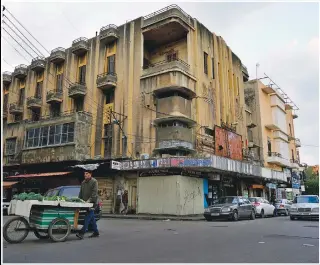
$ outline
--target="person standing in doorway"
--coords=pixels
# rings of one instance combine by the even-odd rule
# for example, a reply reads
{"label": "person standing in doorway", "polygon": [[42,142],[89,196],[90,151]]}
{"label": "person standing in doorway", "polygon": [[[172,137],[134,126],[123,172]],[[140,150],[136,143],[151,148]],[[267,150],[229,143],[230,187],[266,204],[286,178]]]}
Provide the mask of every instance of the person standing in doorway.
{"label": "person standing in doorway", "polygon": [[79,196],[79,198],[87,202],[88,203],[93,203],[93,210],[92,208],[88,210],[87,214],[85,217],[83,226],[79,233],[75,234],[79,239],[83,239],[84,235],[87,231],[89,226],[89,224],[91,224],[93,229],[93,234],[89,237],[91,238],[95,237],[99,237],[99,233],[96,222],[94,213],[94,209],[97,207],[98,201],[98,183],[96,179],[92,177],[92,171],[85,171],[84,176],[84,180],[81,185]]}
{"label": "person standing in doorway", "polygon": [[128,201],[128,192],[129,191],[125,190],[122,196],[122,202],[124,206],[124,210],[123,208],[122,213],[126,213],[125,214],[127,213]]}

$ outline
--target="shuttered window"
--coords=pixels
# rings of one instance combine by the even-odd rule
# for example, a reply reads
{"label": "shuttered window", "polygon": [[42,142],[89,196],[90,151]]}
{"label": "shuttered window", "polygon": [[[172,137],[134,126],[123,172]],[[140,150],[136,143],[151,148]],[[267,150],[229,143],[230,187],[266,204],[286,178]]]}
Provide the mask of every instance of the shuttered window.
{"label": "shuttered window", "polygon": [[42,98],[42,94],[43,82],[41,81],[42,82],[37,82],[36,86],[35,97],[40,99]]}
{"label": "shuttered window", "polygon": [[56,76],[56,89],[58,92],[62,92],[63,90],[63,74],[60,74]]}
{"label": "shuttered window", "polygon": [[208,74],[208,55],[205,51],[204,53],[204,73],[207,74]]}
{"label": "shuttered window", "polygon": [[114,55],[107,57],[107,72],[110,73],[115,73],[115,55]]}
{"label": "shuttered window", "polygon": [[14,138],[11,138],[13,139],[7,139],[6,142],[6,155],[14,155],[16,150],[16,140],[18,139]]}
{"label": "shuttered window", "polygon": [[79,67],[79,83],[81,84],[85,84],[86,82],[86,65],[82,65],[84,66]]}
{"label": "shuttered window", "polygon": [[25,90],[26,89],[22,88],[20,90],[19,98],[19,102],[18,102],[20,106],[23,105],[25,96]]}

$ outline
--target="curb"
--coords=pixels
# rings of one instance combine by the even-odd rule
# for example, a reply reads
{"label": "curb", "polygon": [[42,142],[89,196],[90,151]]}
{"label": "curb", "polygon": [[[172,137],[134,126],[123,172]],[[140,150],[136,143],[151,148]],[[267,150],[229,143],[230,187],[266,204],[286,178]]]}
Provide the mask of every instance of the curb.
{"label": "curb", "polygon": [[102,218],[105,219],[119,219],[126,220],[124,219],[134,220],[132,219],[141,220],[150,220],[167,221],[165,220],[174,221],[203,221],[206,219],[203,217],[195,217],[197,218],[189,217],[169,217],[151,216],[138,216],[140,215],[134,216],[127,216],[129,215],[124,216],[106,215],[102,215]]}

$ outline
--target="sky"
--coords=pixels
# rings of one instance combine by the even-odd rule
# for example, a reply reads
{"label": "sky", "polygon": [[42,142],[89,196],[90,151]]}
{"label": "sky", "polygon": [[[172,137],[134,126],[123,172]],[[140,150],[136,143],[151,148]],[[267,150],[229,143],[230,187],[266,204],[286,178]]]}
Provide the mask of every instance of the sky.
{"label": "sky", "polygon": [[[192,17],[196,18],[210,30],[223,37],[227,44],[248,68],[250,79],[256,79],[256,64],[259,63],[258,72],[258,78],[263,77],[265,73],[283,90],[300,109],[297,113],[299,117],[294,120],[295,136],[301,140],[300,157],[301,162],[311,165],[319,164],[319,4],[302,2],[289,3],[285,2],[280,3],[272,2],[268,3],[250,2],[243,3],[195,2],[146,2],[142,3],[96,2],[19,2],[8,1],[2,2],[8,9],[39,41],[48,51],[58,47],[70,47],[73,40],[79,37],[93,38],[96,32],[103,26],[110,24],[121,25],[130,20],[147,15],[171,4],[177,4]],[[24,51],[27,61],[23,58],[2,38],[1,42],[2,48],[2,71],[12,71],[14,66],[21,64],[30,64],[31,60]],[[2,34],[12,43],[14,43],[6,34]],[[14,45],[18,51],[20,46]],[[45,55],[49,54],[44,51]]]}

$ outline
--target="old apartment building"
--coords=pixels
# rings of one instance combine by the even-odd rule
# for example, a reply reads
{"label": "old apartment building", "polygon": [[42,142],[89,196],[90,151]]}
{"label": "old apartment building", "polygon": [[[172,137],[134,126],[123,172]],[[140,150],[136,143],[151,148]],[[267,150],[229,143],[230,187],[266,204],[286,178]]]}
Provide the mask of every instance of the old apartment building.
{"label": "old apartment building", "polygon": [[298,108],[282,90],[275,85],[271,84],[266,85],[259,80],[252,80],[245,83],[245,98],[247,109],[247,120],[256,124],[256,129],[248,130],[249,134],[249,144],[252,149],[254,157],[261,162],[263,166],[280,171],[284,168],[298,169],[300,164],[298,148],[301,146],[300,140],[295,136],[294,121],[298,116],[296,112]]}
{"label": "old apartment building", "polygon": [[[129,206],[139,213],[170,214],[182,215],[202,213],[204,207],[223,195],[250,194],[265,196],[270,189],[275,189],[276,183],[287,183],[289,174],[276,165],[275,156],[269,156],[265,144],[268,136],[274,138],[272,130],[256,136],[262,142],[254,142],[252,137],[264,123],[272,125],[272,121],[259,114],[244,99],[249,77],[246,67],[221,37],[216,35],[197,20],[186,13],[177,6],[170,6],[147,16],[138,18],[123,25],[106,25],[90,39],[82,37],[73,41],[70,48],[55,48],[48,58],[34,58],[30,66],[18,65],[12,73],[3,73],[4,99],[4,156],[5,170],[19,169],[32,173],[49,170],[49,165],[54,164],[54,170],[66,171],[67,167],[80,163],[104,163],[97,172],[100,192],[105,212],[114,212],[117,207],[116,198],[119,190],[127,189],[129,193]],[[296,142],[287,138],[287,154],[291,154],[289,147],[294,151],[293,160],[297,159]],[[285,117],[293,130],[292,115],[285,104],[275,99],[276,104],[285,105]],[[257,146],[261,147],[258,152],[259,160],[250,156]],[[282,151],[274,144],[270,152],[273,154]],[[288,135],[290,130],[289,125],[282,131]],[[274,186],[267,188],[269,181]]]}
{"label": "old apartment building", "polygon": [[[215,152],[212,143],[214,126],[224,124],[234,125],[244,141],[247,136],[244,120],[244,104],[243,81],[248,80],[248,74],[240,59],[236,56],[221,37],[217,36],[177,7],[170,7],[145,17],[137,19],[120,26],[110,25],[102,27],[98,35],[90,39],[82,37],[73,41],[71,47],[53,49],[49,58],[34,58],[30,66],[22,65],[17,66],[12,74],[8,73],[3,74],[5,92],[4,117],[4,137],[6,141],[5,164],[18,163],[26,164],[52,161],[81,160],[97,158],[114,158],[121,157],[140,158],[142,154],[147,156],[180,155],[186,156],[194,154],[197,146],[211,153]],[[206,136],[209,140],[197,144],[197,136]]]}

